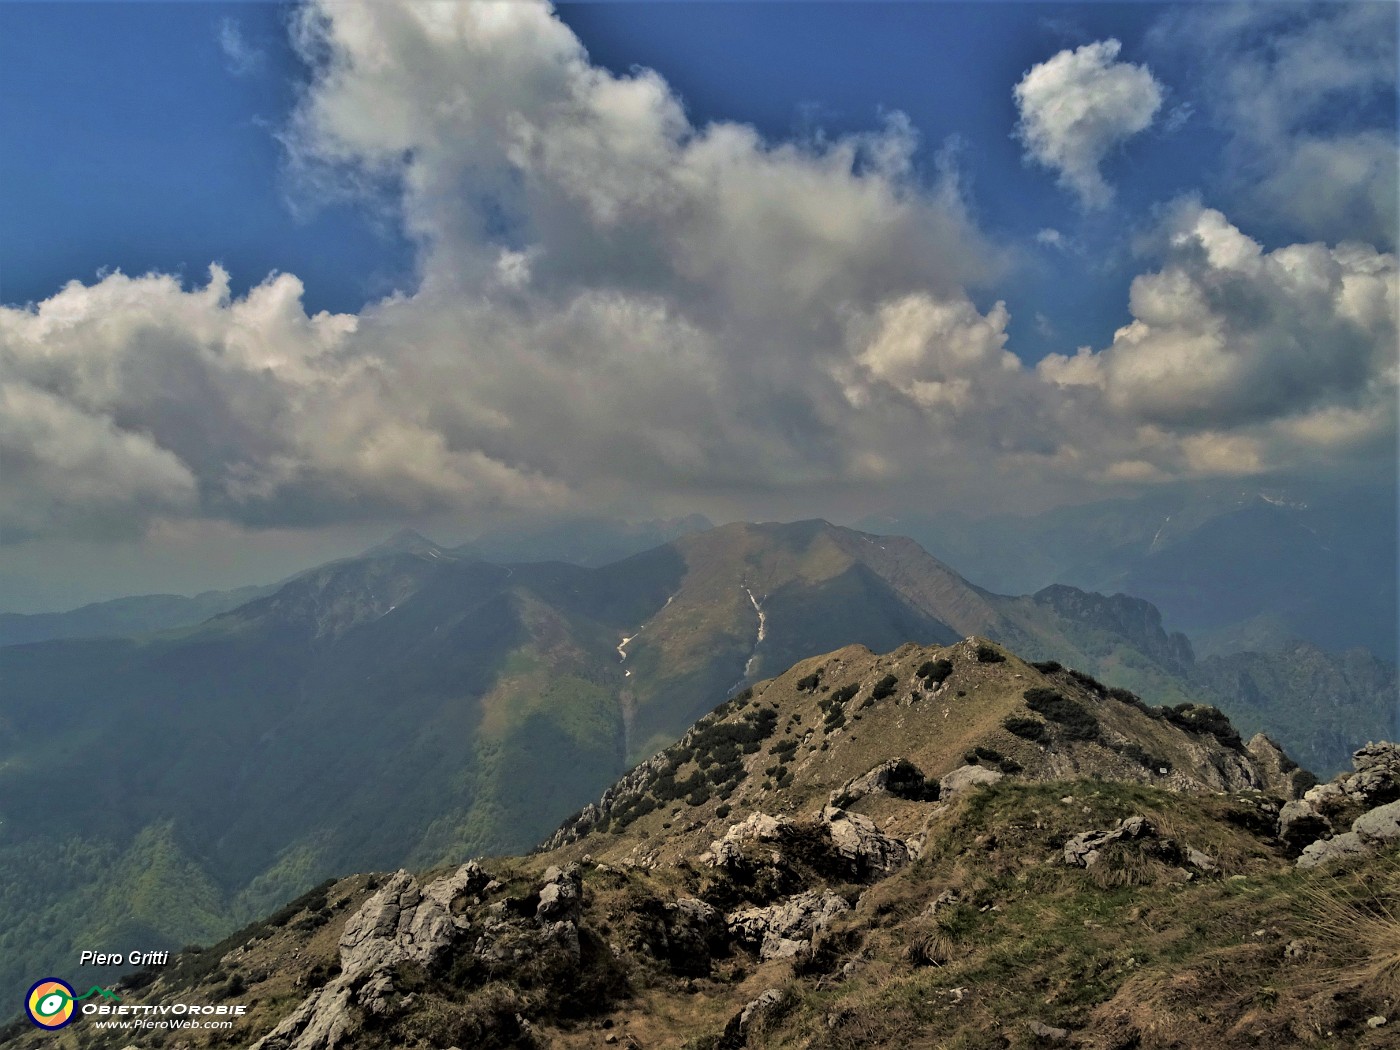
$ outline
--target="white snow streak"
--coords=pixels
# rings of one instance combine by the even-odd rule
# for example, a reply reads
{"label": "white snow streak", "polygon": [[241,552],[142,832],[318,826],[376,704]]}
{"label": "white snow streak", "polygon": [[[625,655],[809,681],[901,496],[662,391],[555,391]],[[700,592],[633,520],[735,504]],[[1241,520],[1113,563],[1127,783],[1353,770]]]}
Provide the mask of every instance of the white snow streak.
{"label": "white snow streak", "polygon": [[766,614],[750,589],[743,587],[758,615],[758,628],[754,651],[746,663],[745,670],[745,679],[751,678],[758,655],[757,650],[758,645],[762,643],[766,635]]}
{"label": "white snow streak", "polygon": [[1168,515],[1161,526],[1160,526],[1149,545],[1149,552],[1154,551],[1161,534],[1171,519],[1171,515]]}
{"label": "white snow streak", "polygon": [[755,609],[758,615],[759,619],[757,642],[763,642],[766,632],[766,614],[761,607],[759,602],[746,586],[744,589]]}

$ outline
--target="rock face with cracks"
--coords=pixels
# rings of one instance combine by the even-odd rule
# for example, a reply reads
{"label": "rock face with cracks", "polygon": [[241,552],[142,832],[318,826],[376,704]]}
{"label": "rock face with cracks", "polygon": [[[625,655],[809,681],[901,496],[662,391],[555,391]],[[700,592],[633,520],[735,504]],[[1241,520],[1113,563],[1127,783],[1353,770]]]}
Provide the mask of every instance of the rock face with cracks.
{"label": "rock face with cracks", "polygon": [[429,964],[462,934],[466,926],[453,916],[452,907],[457,898],[483,889],[491,877],[474,862],[468,862],[452,874],[422,887],[408,871],[398,871],[346,923],[339,942],[341,973],[324,987],[315,991],[275,1029],[255,1044],[252,1050],[330,1050],[343,1045],[360,1028],[365,1014],[382,1013],[393,987],[391,969],[402,963]]}
{"label": "rock face with cracks", "polygon": [[837,915],[851,910],[849,903],[837,894],[808,891],[796,895],[781,903],[764,908],[747,909],[730,915],[728,919],[729,930],[740,942],[757,947],[760,960],[793,957],[810,948],[812,938]]}
{"label": "rock face with cracks", "polygon": [[830,806],[823,810],[821,819],[827,830],[836,853],[849,863],[854,874],[860,877],[884,877],[895,872],[919,855],[919,846],[882,833],[870,818]]}
{"label": "rock face with cracks", "polygon": [[[1287,803],[1280,812],[1279,838],[1302,851],[1296,863],[1303,868],[1314,868],[1340,860],[1369,855],[1400,840],[1400,745],[1389,742],[1370,743],[1354,752],[1353,770],[1308,790],[1301,801]],[[1330,832],[1349,816],[1350,830],[1334,835]]]}

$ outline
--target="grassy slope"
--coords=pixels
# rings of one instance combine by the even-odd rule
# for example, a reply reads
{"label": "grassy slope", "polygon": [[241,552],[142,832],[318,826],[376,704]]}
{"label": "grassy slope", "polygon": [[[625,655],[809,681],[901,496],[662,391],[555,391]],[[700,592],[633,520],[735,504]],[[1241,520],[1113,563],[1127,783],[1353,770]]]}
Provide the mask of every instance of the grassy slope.
{"label": "grassy slope", "polygon": [[[0,897],[0,981],[17,984],[31,971],[68,970],[76,951],[115,936],[154,950],[209,939],[329,875],[363,866],[437,862],[486,848],[527,848],[578,801],[602,790],[623,768],[616,693],[572,634],[577,625],[528,593],[488,584],[472,603],[458,582],[380,598],[398,609],[366,618],[354,589],[291,616],[285,607],[296,595],[188,633],[134,642],[70,643],[3,650],[9,742],[0,759],[0,870],[10,876]],[[181,871],[186,890],[154,901],[122,873],[139,869]],[[72,727],[62,733],[37,731],[57,716]],[[161,864],[144,841],[160,828]]]}

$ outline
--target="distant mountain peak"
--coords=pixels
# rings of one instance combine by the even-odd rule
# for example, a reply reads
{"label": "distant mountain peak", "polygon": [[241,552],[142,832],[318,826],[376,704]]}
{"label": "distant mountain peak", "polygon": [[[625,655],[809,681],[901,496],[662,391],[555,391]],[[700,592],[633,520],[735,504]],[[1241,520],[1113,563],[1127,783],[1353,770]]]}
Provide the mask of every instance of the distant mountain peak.
{"label": "distant mountain peak", "polygon": [[361,557],[370,557],[400,554],[422,554],[442,557],[446,550],[412,528],[405,527],[400,529],[384,541],[364,551]]}

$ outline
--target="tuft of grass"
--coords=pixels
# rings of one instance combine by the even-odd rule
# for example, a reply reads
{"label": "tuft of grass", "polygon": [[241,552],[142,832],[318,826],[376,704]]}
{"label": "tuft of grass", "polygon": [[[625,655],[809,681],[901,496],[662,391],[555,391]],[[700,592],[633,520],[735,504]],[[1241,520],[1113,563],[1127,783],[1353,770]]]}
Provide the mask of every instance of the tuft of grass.
{"label": "tuft of grass", "polygon": [[1360,987],[1364,993],[1400,1003],[1400,903],[1400,855],[1391,858],[1381,876],[1351,887],[1338,886],[1332,879],[1307,886],[1299,896],[1314,937],[1327,940],[1342,948],[1344,961],[1334,966],[1324,977],[1324,983],[1335,988]]}
{"label": "tuft of grass", "polygon": [[926,967],[944,967],[957,955],[957,946],[954,940],[940,928],[916,933],[904,950],[903,955],[904,960],[915,968]]}

